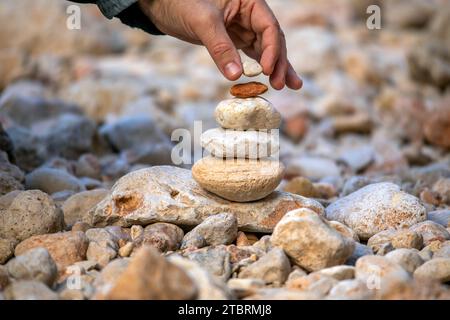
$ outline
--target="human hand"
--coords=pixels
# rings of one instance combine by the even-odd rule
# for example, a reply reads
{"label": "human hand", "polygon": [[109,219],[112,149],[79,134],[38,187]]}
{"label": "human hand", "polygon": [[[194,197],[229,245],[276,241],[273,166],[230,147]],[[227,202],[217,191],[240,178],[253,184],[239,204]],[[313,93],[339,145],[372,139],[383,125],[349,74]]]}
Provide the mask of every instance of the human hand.
{"label": "human hand", "polygon": [[278,22],[269,7],[264,0],[139,0],[140,8],[162,32],[188,42],[205,46],[219,69],[228,80],[236,80],[243,74],[242,64],[237,49],[242,49],[247,55],[260,62],[264,74],[270,77],[270,82],[273,88],[280,90],[286,85],[292,89],[301,89],[302,81],[295,72],[287,57],[286,41]]}

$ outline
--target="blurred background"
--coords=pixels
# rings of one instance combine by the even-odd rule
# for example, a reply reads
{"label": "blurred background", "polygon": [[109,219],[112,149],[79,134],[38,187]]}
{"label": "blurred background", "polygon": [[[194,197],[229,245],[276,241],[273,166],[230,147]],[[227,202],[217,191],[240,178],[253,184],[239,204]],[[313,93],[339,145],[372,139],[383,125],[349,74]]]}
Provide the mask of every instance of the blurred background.
{"label": "blurred background", "polygon": [[[433,207],[450,202],[449,179],[435,186],[441,178],[450,177],[450,0],[321,0],[268,0],[285,31],[290,58],[294,67],[304,80],[304,88],[298,92],[270,90],[265,96],[283,115],[281,158],[287,167],[286,180],[299,176],[308,178],[288,187],[290,191],[306,195],[305,183],[320,183],[322,193],[316,196],[327,202],[339,193],[351,192],[352,186],[383,180],[395,181]],[[56,0],[0,1],[0,122],[3,128],[0,142],[3,158],[0,194],[23,187],[23,174],[43,166],[64,170],[80,180],[86,189],[108,186],[127,172],[149,165],[171,164],[170,152],[174,144],[169,138],[175,128],[192,128],[194,120],[203,120],[203,130],[215,127],[213,112],[219,100],[230,97],[228,91],[233,83],[224,79],[203,47],[191,45],[167,36],[152,36],[122,24],[116,19],[111,21],[104,18],[95,5],[81,5],[81,30],[68,30],[66,8],[74,3]],[[381,7],[381,30],[368,30],[366,7],[375,3]],[[269,84],[266,76],[256,80]]]}

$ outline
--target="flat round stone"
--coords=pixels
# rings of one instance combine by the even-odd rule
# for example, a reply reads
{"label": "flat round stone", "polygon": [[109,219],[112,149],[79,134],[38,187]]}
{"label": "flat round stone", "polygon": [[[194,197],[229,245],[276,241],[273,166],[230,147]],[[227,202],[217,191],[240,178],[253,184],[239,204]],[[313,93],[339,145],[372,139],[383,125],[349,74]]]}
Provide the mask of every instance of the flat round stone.
{"label": "flat round stone", "polygon": [[229,130],[220,128],[216,128],[205,131],[201,136],[200,139],[202,147],[212,155],[216,157],[227,158],[257,159],[270,157],[278,153],[279,149],[279,137],[278,130],[252,131],[245,131]]}
{"label": "flat round stone", "polygon": [[222,159],[209,156],[196,162],[192,169],[192,175],[199,185],[206,190],[230,201],[245,202],[255,201],[263,198],[270,194],[278,185],[283,177],[284,167],[280,161],[265,159],[260,160],[240,159]]}
{"label": "flat round stone", "polygon": [[245,130],[252,129],[256,130],[263,129],[272,129],[279,128],[281,121],[281,115],[270,102],[260,97],[256,97],[252,98],[241,99],[237,98],[224,100],[219,103],[215,110],[215,118],[218,124],[223,128],[230,129]]}
{"label": "flat round stone", "polygon": [[241,98],[246,98],[255,97],[260,95],[264,93],[268,90],[268,88],[265,84],[258,82],[253,82],[255,81],[251,82],[238,84],[233,85],[230,90],[230,94],[236,97]]}

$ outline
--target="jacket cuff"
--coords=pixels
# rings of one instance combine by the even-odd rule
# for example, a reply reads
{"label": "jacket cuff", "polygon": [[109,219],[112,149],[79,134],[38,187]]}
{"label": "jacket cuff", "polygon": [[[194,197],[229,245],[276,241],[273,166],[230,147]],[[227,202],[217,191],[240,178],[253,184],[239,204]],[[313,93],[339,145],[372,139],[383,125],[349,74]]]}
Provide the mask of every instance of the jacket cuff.
{"label": "jacket cuff", "polygon": [[164,35],[153,23],[150,18],[145,15],[141,9],[137,1],[132,4],[115,16],[121,20],[121,22],[133,28],[139,28],[143,30],[148,33],[155,35]]}
{"label": "jacket cuff", "polygon": [[132,5],[132,4],[137,3],[138,0],[97,0],[97,4],[99,8],[103,15],[109,19],[111,19],[116,16],[124,10]]}

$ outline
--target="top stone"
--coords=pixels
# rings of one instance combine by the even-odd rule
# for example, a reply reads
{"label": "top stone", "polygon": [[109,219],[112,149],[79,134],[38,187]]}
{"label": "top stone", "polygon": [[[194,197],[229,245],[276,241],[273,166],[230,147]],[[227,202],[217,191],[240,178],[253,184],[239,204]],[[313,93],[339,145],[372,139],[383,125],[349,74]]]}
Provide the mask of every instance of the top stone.
{"label": "top stone", "polygon": [[281,121],[281,115],[273,106],[270,102],[260,97],[241,99],[237,98],[224,100],[219,103],[215,110],[215,118],[217,122],[222,128],[226,129],[247,130],[252,129],[256,130],[269,129],[274,129],[279,128]]}

